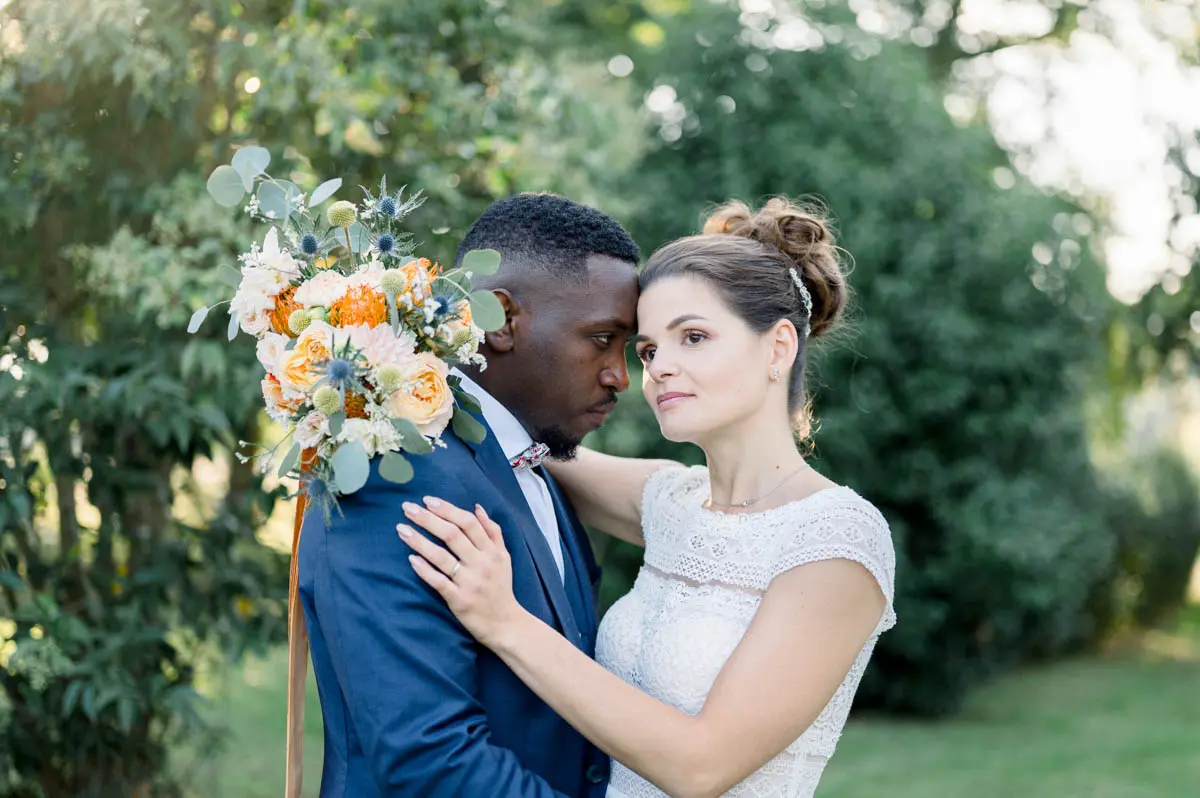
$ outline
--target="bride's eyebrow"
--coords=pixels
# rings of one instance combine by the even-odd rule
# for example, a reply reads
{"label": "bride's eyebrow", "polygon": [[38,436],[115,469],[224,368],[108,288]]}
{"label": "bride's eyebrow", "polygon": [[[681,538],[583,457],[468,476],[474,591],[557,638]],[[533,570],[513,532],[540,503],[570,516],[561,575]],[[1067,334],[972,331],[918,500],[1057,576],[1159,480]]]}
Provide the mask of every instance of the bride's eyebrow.
{"label": "bride's eyebrow", "polygon": [[[704,317],[697,314],[684,314],[672,320],[666,327],[666,330],[670,331],[689,321],[702,320],[708,320]],[[633,338],[635,344],[650,340],[649,336],[640,333]]]}

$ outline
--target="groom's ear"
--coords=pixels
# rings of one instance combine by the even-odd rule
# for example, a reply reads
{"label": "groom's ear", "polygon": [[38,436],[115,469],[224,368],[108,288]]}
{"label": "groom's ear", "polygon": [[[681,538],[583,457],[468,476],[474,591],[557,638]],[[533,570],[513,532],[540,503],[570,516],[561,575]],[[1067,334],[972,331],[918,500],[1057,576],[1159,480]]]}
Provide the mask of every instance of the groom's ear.
{"label": "groom's ear", "polygon": [[518,318],[521,313],[521,306],[506,289],[493,289],[493,293],[499,301],[505,313],[505,324],[497,330],[485,333],[485,341],[494,352],[503,353],[512,351],[515,347],[515,326],[519,323]]}

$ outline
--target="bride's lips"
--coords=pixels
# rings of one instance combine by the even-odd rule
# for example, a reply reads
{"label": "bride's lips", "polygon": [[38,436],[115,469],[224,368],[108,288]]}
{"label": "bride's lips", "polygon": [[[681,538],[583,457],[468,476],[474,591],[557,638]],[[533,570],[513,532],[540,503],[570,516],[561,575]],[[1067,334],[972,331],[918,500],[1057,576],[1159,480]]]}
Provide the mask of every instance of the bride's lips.
{"label": "bride's lips", "polygon": [[657,397],[656,402],[658,409],[664,410],[677,405],[684,401],[693,397],[693,395],[679,392],[666,392]]}

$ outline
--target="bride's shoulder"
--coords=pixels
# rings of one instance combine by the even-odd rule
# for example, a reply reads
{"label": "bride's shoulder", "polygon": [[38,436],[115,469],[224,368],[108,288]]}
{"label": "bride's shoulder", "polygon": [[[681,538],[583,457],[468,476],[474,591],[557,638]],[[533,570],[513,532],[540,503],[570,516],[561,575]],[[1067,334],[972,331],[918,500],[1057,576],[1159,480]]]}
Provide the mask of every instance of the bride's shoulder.
{"label": "bride's shoulder", "polygon": [[664,467],[652,473],[647,480],[643,494],[643,506],[649,506],[659,501],[670,499],[681,499],[699,490],[707,483],[708,475],[707,468],[703,466],[686,466],[679,464]]}
{"label": "bride's shoulder", "polygon": [[805,500],[793,503],[798,518],[811,523],[844,523],[873,528],[889,534],[889,527],[886,519],[877,507],[850,487],[842,485],[835,485],[812,494]]}
{"label": "bride's shoulder", "polygon": [[852,559],[862,559],[865,554],[877,568],[870,569],[880,575],[893,573],[895,566],[895,552],[890,527],[885,517],[876,506],[849,487],[837,486],[817,492],[803,500],[788,505],[783,518],[777,519],[778,556],[785,560],[823,559],[829,556],[844,556],[846,552],[858,552]]}

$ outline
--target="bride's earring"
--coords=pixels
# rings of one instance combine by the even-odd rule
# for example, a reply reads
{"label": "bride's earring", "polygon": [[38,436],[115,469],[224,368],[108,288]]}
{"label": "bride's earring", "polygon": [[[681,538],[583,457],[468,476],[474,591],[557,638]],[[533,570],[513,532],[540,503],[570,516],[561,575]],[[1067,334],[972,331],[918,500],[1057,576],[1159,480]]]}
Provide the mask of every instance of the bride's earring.
{"label": "bride's earring", "polygon": [[779,369],[776,367],[771,370],[770,379],[773,383],[779,381],[780,376]]}

